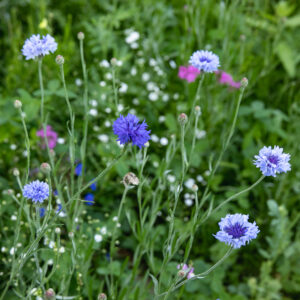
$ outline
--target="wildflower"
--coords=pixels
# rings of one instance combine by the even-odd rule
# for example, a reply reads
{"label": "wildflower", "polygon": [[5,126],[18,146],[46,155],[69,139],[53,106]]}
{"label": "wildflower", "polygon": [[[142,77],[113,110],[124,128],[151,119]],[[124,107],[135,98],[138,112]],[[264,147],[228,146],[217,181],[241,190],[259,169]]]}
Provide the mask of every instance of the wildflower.
{"label": "wildflower", "polygon": [[94,236],[95,241],[97,242],[101,242],[103,239],[101,235],[97,234]]}
{"label": "wildflower", "polygon": [[19,100],[17,98],[14,102],[14,106],[17,110],[18,109],[22,107],[22,102]]}
{"label": "wildflower", "polygon": [[[49,148],[51,149],[55,148],[57,142],[58,136],[56,132],[51,129],[53,128],[49,125],[47,125],[46,130],[46,136],[48,143]],[[39,129],[41,130],[37,131],[36,135],[42,139],[44,142],[45,135],[44,129]],[[44,144],[43,142],[42,147],[42,148],[46,148],[45,142]]]}
{"label": "wildflower", "polygon": [[43,218],[44,217],[46,212],[46,208],[42,207],[41,207],[39,211],[40,217],[41,218]]}
{"label": "wildflower", "polygon": [[248,215],[238,214],[228,214],[224,219],[223,217],[219,223],[220,230],[214,237],[222,242],[224,242],[234,248],[239,248],[242,246],[246,245],[247,241],[249,243],[251,240],[256,238],[258,233],[260,232],[255,222],[252,223],[248,222]]}
{"label": "wildflower", "polygon": [[289,162],[290,158],[290,154],[283,153],[283,149],[278,146],[274,146],[273,150],[271,146],[267,147],[265,146],[259,151],[259,155],[256,155],[255,158],[254,163],[256,167],[260,168],[260,169],[264,176],[271,176],[276,177],[276,174],[279,173],[286,172],[291,170],[291,166]]}
{"label": "wildflower", "polygon": [[82,173],[82,163],[80,163],[76,165],[75,170],[75,175],[80,176]]}
{"label": "wildflower", "polygon": [[35,35],[33,35],[28,39],[26,40],[22,49],[22,53],[26,58],[26,60],[38,58],[36,57],[42,57],[49,54],[50,52],[53,53],[56,51],[57,47],[57,43],[56,43],[54,38],[48,34],[45,37],[44,35],[41,39],[39,34]]}
{"label": "wildflower", "polygon": [[97,186],[96,182],[95,182],[91,184],[90,187],[92,191],[96,191]]}
{"label": "wildflower", "polygon": [[180,270],[181,274],[184,274],[183,278],[186,274],[187,275],[187,279],[189,279],[193,277],[194,277],[195,273],[194,275],[194,268],[192,267],[190,267],[186,264],[179,264],[181,265],[177,265],[177,269]]}
{"label": "wildflower", "polygon": [[58,65],[63,65],[64,63],[64,57],[60,55],[57,55],[55,60]]}
{"label": "wildflower", "polygon": [[241,87],[241,83],[239,82],[235,82],[230,74],[227,73],[223,71],[219,71],[221,72],[217,72],[215,73],[220,74],[219,81],[220,84],[228,85],[229,86],[237,89]]}
{"label": "wildflower", "polygon": [[127,44],[131,44],[136,42],[140,37],[140,34],[138,32],[134,31],[132,31],[126,38],[125,40]]}
{"label": "wildflower", "polygon": [[142,123],[139,123],[139,120],[135,115],[129,114],[125,117],[121,115],[120,116],[113,124],[113,130],[115,135],[118,135],[118,139],[116,140],[120,142],[120,144],[125,144],[131,142],[132,142],[133,145],[137,145],[139,148],[144,147],[145,143],[150,139],[149,133],[152,131],[145,130],[148,126],[144,120]]}
{"label": "wildflower", "polygon": [[187,115],[185,113],[182,113],[178,116],[178,120],[181,125],[183,125],[187,123],[188,119]]}
{"label": "wildflower", "polygon": [[51,168],[49,164],[47,163],[42,163],[40,167],[41,171],[45,173],[45,174],[49,174],[51,170]]}
{"label": "wildflower", "polygon": [[77,35],[77,37],[79,40],[83,40],[85,37],[85,36],[83,32],[79,32]]}
{"label": "wildflower", "polygon": [[178,73],[178,77],[185,80],[190,83],[195,81],[195,80],[198,76],[200,73],[200,71],[196,68],[194,66],[190,66],[184,67],[186,66],[180,66],[179,69]]}
{"label": "wildflower", "polygon": [[202,50],[201,50],[193,53],[193,54],[190,58],[190,59],[189,63],[200,71],[203,70],[204,72],[211,73],[217,71],[220,65],[219,61],[219,57],[210,51]]}
{"label": "wildflower", "polygon": [[125,186],[128,185],[137,185],[139,184],[139,180],[137,176],[134,173],[130,172],[126,174],[123,179],[122,182]]}
{"label": "wildflower", "polygon": [[44,298],[50,300],[55,299],[55,293],[53,289],[51,288],[47,290],[44,295],[46,297]]}
{"label": "wildflower", "polygon": [[43,203],[43,201],[49,197],[49,186],[47,183],[37,180],[25,185],[23,189],[23,196],[28,199],[30,199],[35,203]]}
{"label": "wildflower", "polygon": [[102,293],[98,295],[98,300],[107,300],[107,298],[106,294]]}
{"label": "wildflower", "polygon": [[94,203],[94,195],[91,193],[89,193],[85,195],[84,198],[86,201],[85,203],[88,205],[93,205]]}

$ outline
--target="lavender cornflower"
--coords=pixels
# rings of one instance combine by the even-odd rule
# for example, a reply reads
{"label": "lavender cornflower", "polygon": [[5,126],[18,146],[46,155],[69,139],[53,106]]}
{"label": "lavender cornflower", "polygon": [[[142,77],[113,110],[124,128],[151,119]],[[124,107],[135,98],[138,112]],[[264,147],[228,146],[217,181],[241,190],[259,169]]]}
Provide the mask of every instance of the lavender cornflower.
{"label": "lavender cornflower", "polygon": [[203,72],[211,73],[217,71],[220,65],[218,56],[210,51],[202,50],[194,52],[190,58],[189,63],[200,71],[205,71]]}
{"label": "lavender cornflower", "polygon": [[54,38],[48,34],[47,35],[40,38],[39,34],[35,35],[33,35],[28,39],[25,42],[22,49],[22,53],[26,58],[26,60],[38,58],[36,57],[42,57],[50,53],[54,53],[56,51],[57,47],[57,43],[56,43]]}
{"label": "lavender cornflower", "polygon": [[144,147],[146,142],[150,139],[149,135],[151,131],[145,130],[148,126],[145,121],[145,120],[141,123],[139,123],[139,120],[135,115],[129,114],[125,117],[121,115],[120,116],[113,124],[113,130],[115,135],[118,135],[118,139],[116,140],[120,142],[120,144],[125,144],[131,142],[132,142],[133,145],[137,145],[139,148]]}
{"label": "lavender cornflower", "polygon": [[279,173],[286,172],[291,170],[291,166],[289,162],[290,158],[290,154],[283,153],[283,149],[278,146],[274,146],[273,150],[271,146],[267,147],[265,146],[259,151],[259,155],[255,156],[254,164],[258,169],[259,167],[264,176],[271,176],[276,177],[276,174]]}
{"label": "lavender cornflower", "polygon": [[247,241],[249,243],[251,240],[256,238],[258,233],[260,232],[255,222],[252,223],[248,222],[249,215],[237,214],[228,214],[224,219],[223,217],[219,223],[220,230],[214,237],[222,242],[226,243],[234,248],[239,248],[242,246],[246,245]]}
{"label": "lavender cornflower", "polygon": [[195,276],[194,272],[194,268],[192,267],[190,267],[186,264],[179,264],[181,265],[177,265],[177,269],[183,272],[184,276],[186,275],[187,277],[187,279],[189,279]]}
{"label": "lavender cornflower", "polygon": [[23,189],[23,196],[26,198],[30,199],[35,203],[43,203],[43,201],[49,197],[49,186],[47,183],[37,180],[25,185]]}

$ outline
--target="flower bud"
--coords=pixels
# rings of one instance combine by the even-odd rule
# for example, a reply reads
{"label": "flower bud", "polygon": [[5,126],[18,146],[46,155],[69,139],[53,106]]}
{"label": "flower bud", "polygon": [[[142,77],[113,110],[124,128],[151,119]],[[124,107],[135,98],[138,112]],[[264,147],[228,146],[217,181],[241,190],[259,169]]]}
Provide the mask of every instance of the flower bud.
{"label": "flower bud", "polygon": [[79,40],[83,40],[85,37],[85,36],[83,32],[79,32],[77,35],[77,37]]}
{"label": "flower bud", "polygon": [[54,290],[51,288],[47,290],[44,295],[45,297],[45,299],[50,300],[55,300],[56,298],[56,296]]}
{"label": "flower bud", "polygon": [[55,227],[55,232],[56,234],[60,234],[61,232],[61,230],[58,226],[56,229]]}
{"label": "flower bud", "polygon": [[149,147],[150,145],[149,141],[148,143],[147,141],[144,145],[144,147]]}
{"label": "flower bud", "polygon": [[137,185],[139,184],[139,180],[137,176],[134,173],[130,172],[128,173],[124,176],[122,181],[125,186],[130,185]]}
{"label": "flower bud", "polygon": [[51,170],[51,168],[49,164],[47,163],[42,163],[40,167],[41,171],[46,174],[49,174]]}
{"label": "flower bud", "polygon": [[188,120],[188,118],[186,114],[185,113],[181,113],[178,118],[179,123],[182,125],[186,124]]}
{"label": "flower bud", "polygon": [[57,55],[55,60],[58,65],[63,65],[64,63],[64,57],[60,55]]}
{"label": "flower bud", "polygon": [[70,239],[74,238],[74,233],[73,232],[69,232],[68,235]]}
{"label": "flower bud", "polygon": [[192,189],[192,191],[197,192],[198,190],[198,186],[195,184],[193,184]]}
{"label": "flower bud", "polygon": [[107,300],[107,297],[105,293],[100,293],[98,296],[98,300]]}
{"label": "flower bud", "polygon": [[117,59],[116,58],[112,58],[110,62],[112,63],[110,64],[114,67],[117,66]]}
{"label": "flower bud", "polygon": [[22,102],[21,101],[17,99],[17,100],[14,101],[14,106],[17,110],[18,109],[22,107]]}
{"label": "flower bud", "polygon": [[178,277],[182,277],[181,278],[185,277],[186,273],[184,270],[180,270],[179,272],[178,270]]}
{"label": "flower bud", "polygon": [[247,87],[248,83],[248,79],[245,77],[241,80],[241,86],[243,89]]}
{"label": "flower bud", "polygon": [[20,176],[20,173],[18,169],[16,168],[14,168],[13,171],[13,175],[17,177]]}
{"label": "flower bud", "polygon": [[195,113],[198,117],[199,116],[202,114],[201,109],[201,107],[200,106],[196,106],[195,109]]}

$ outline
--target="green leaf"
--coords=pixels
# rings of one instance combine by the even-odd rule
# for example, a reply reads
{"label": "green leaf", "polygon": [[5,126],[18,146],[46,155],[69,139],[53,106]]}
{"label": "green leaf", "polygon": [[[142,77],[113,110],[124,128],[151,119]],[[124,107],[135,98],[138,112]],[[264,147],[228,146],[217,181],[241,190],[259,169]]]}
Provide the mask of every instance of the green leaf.
{"label": "green leaf", "polygon": [[294,77],[295,75],[295,71],[296,69],[294,55],[292,50],[287,43],[283,42],[282,42],[280,43],[279,43],[275,50],[275,51],[279,57],[285,69],[290,77]]}
{"label": "green leaf", "polygon": [[285,21],[285,26],[291,27],[295,27],[300,26],[300,14],[299,14],[295,16],[290,18]]}

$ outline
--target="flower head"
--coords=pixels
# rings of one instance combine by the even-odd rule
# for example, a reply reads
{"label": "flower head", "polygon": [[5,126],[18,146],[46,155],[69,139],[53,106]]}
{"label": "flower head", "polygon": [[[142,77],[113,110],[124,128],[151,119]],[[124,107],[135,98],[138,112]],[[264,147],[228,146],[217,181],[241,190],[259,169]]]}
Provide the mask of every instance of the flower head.
{"label": "flower head", "polygon": [[283,149],[275,145],[273,150],[271,146],[267,147],[265,146],[259,151],[259,155],[256,155],[255,158],[254,163],[256,167],[260,168],[261,172],[266,176],[271,176],[276,177],[276,174],[279,173],[286,172],[291,170],[291,166],[289,162],[290,158],[290,154],[283,153]]}
{"label": "flower head", "polygon": [[194,268],[190,266],[189,266],[186,264],[179,264],[181,265],[177,265],[177,269],[183,272],[184,276],[187,276],[187,279],[189,279],[195,276],[194,272]]}
{"label": "flower head", "polygon": [[88,205],[93,205],[94,203],[94,195],[91,193],[89,193],[85,195],[84,198],[86,201],[84,202]]}
{"label": "flower head", "polygon": [[148,126],[144,120],[141,124],[138,119],[135,115],[129,114],[125,117],[121,115],[120,116],[113,124],[113,130],[115,135],[118,135],[118,139],[116,140],[120,142],[120,144],[125,144],[131,142],[132,142],[133,145],[137,145],[139,148],[144,147],[146,142],[150,139],[149,135],[151,131],[146,129]]}
{"label": "flower head", "polygon": [[186,66],[180,66],[179,69],[178,73],[178,77],[187,81],[190,83],[190,82],[194,82],[196,78],[197,78],[200,73],[200,71],[196,68],[194,66],[190,66],[184,67]]}
{"label": "flower head", "polygon": [[82,173],[82,163],[78,163],[75,168],[75,175],[80,176]]}
{"label": "flower head", "polygon": [[256,238],[258,233],[260,232],[255,222],[252,223],[248,222],[248,215],[238,214],[228,214],[224,219],[223,217],[219,223],[220,230],[214,237],[222,242],[226,243],[234,248],[239,248],[242,246],[246,245],[247,241],[249,243],[251,240]]}
{"label": "flower head", "polygon": [[33,59],[39,57],[44,56],[50,53],[54,53],[56,51],[57,47],[57,43],[56,43],[54,38],[48,34],[47,35],[40,38],[39,34],[35,35],[33,35],[28,39],[25,42],[22,49],[22,53],[26,58],[26,60]]}
{"label": "flower head", "polygon": [[[56,132],[51,129],[53,128],[49,125],[47,125],[46,130],[46,136],[48,143],[49,148],[51,149],[55,148],[55,147],[57,143],[58,136]],[[42,148],[46,148],[46,146],[44,142],[45,132],[44,134],[44,129],[39,129],[41,130],[37,131],[36,135],[41,138],[43,143],[42,144]]]}
{"label": "flower head", "polygon": [[193,53],[193,54],[190,58],[189,63],[200,71],[203,70],[204,72],[211,73],[217,71],[220,65],[218,56],[210,51],[202,50],[201,50]]}
{"label": "flower head", "polygon": [[220,84],[228,85],[229,86],[237,89],[241,87],[241,83],[239,82],[235,82],[230,74],[223,71],[219,71],[221,72],[217,72],[220,74],[219,81]]}
{"label": "flower head", "polygon": [[30,199],[35,203],[43,203],[43,201],[49,197],[49,186],[47,183],[37,180],[25,185],[23,189],[23,196],[26,198]]}

